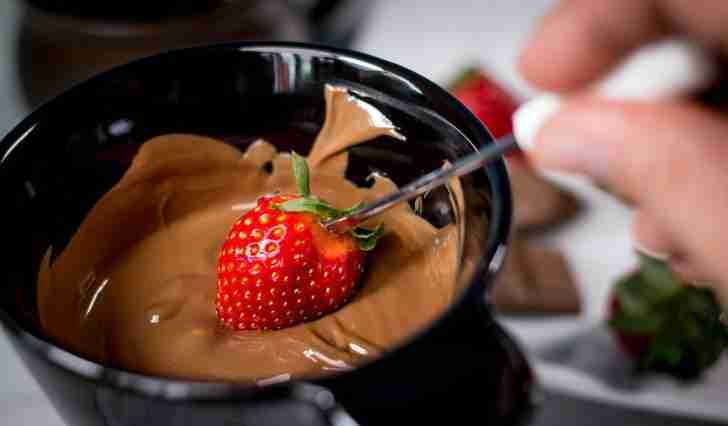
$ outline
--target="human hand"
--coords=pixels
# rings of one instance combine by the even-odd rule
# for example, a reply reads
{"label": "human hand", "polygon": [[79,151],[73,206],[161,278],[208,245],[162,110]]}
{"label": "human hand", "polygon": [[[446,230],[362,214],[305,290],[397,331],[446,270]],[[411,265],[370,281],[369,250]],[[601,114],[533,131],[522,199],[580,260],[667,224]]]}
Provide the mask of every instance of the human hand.
{"label": "human hand", "polygon": [[723,28],[728,15],[728,3],[718,0],[701,2],[699,7],[689,0],[612,0],[606,3],[587,0],[567,0],[561,2],[544,21],[521,58],[520,68],[526,78],[539,88],[567,94],[557,111],[537,133],[529,153],[531,160],[541,167],[585,174],[634,205],[636,212],[633,233],[638,245],[646,251],[668,257],[672,268],[687,280],[713,283],[723,303],[728,305],[728,263],[722,259],[724,247],[728,246],[728,228],[723,230],[728,214],[728,115],[687,100],[672,99],[659,102],[611,101],[590,95],[584,90],[609,71],[630,52],[644,44],[675,34],[689,36],[719,54],[728,52],[728,29]]}

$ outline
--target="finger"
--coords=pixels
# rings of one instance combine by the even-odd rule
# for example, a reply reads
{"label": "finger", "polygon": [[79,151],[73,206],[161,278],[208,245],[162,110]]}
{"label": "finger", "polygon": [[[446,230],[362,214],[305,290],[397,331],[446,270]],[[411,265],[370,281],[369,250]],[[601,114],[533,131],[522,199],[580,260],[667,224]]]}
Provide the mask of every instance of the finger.
{"label": "finger", "polygon": [[543,21],[541,25],[535,32],[519,60],[519,68],[524,77],[537,87],[555,91],[567,91],[581,88],[607,71],[622,57],[640,45],[658,38],[666,33],[666,29],[654,14],[652,0],[642,1],[621,0],[601,1],[579,0],[561,2]]}
{"label": "finger", "polygon": [[541,25],[535,32],[520,58],[519,68],[526,79],[539,88],[555,91],[570,91],[582,88],[606,73],[635,48],[670,34],[682,34],[708,45],[725,50],[728,45],[728,33],[725,29],[725,20],[728,16],[728,2],[721,0],[708,1],[710,7],[697,7],[693,0],[616,0],[604,1],[582,0],[568,0],[560,3],[543,21]]}
{"label": "finger", "polygon": [[[721,116],[693,105],[680,103],[662,104],[608,101],[592,97],[580,97],[566,100],[537,133],[534,142],[527,150],[531,160],[545,168],[555,168],[589,175],[608,187],[614,188],[631,199],[643,199],[669,191],[684,190],[684,186],[698,183],[695,178],[708,179],[708,172],[719,173],[722,178],[728,171],[728,167],[723,167],[728,156],[728,122]],[[725,161],[721,164],[717,164],[720,159]]]}
{"label": "finger", "polygon": [[595,99],[580,98],[566,101],[536,135],[534,143],[527,152],[531,161],[542,167],[586,174],[629,200],[657,223],[680,253],[690,253],[690,262],[700,270],[728,278],[728,265],[719,257],[728,243],[728,234],[718,231],[728,216],[728,191],[724,190],[728,177],[728,123],[719,115],[688,104],[658,104],[611,102]]}

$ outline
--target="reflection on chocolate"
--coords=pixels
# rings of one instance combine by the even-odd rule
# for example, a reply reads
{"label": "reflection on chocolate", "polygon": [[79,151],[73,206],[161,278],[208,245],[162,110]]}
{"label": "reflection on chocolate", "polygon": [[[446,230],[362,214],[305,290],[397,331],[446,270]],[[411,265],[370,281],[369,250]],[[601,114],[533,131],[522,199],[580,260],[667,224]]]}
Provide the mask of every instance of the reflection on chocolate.
{"label": "reflection on chocolate", "polygon": [[[349,305],[316,321],[273,332],[231,332],[218,325],[215,310],[217,253],[230,226],[260,195],[274,191],[295,192],[289,154],[279,153],[266,141],[258,141],[242,154],[235,148],[207,137],[179,134],[156,137],[143,145],[123,178],[98,201],[66,248],[50,264],[51,254],[47,254],[39,274],[38,302],[42,327],[54,339],[74,351],[101,362],[143,373],[186,378],[219,379],[261,383],[346,370],[376,358],[418,331],[441,313],[454,298],[458,259],[458,234],[455,224],[436,229],[403,204],[375,219],[383,222],[387,231],[370,258],[361,290]],[[379,176],[371,188],[358,188],[343,177],[347,164],[346,148],[381,135],[399,136],[387,120],[375,120],[368,108],[342,90],[326,87],[327,118],[312,151],[311,187],[316,194],[341,208],[394,191],[394,183]]]}

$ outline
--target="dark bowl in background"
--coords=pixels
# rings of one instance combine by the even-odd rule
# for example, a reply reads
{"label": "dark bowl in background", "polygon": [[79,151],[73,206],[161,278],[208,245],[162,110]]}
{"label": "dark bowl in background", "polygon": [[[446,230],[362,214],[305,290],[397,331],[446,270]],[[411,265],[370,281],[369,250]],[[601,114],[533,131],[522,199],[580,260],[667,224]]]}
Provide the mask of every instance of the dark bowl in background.
{"label": "dark bowl in background", "polygon": [[168,50],[225,42],[280,41],[313,42],[345,48],[351,45],[372,7],[372,1],[348,0],[108,0],[6,0],[19,2],[23,7],[17,40],[16,59],[18,77],[26,104],[32,109],[69,87],[111,67]]}
{"label": "dark bowl in background", "polygon": [[[466,223],[462,258],[469,267],[460,274],[461,294],[447,311],[427,328],[375,362],[350,372],[315,380],[297,381],[261,388],[228,383],[195,382],[143,375],[81,359],[45,338],[38,328],[35,300],[36,272],[47,247],[62,248],[96,201],[120,178],[139,144],[152,136],[172,132],[202,133],[242,146],[262,134],[284,149],[294,146],[304,152],[323,119],[322,85],[331,81],[379,94],[371,99],[405,132],[409,141],[395,144],[376,140],[351,150],[350,178],[357,181],[373,170],[382,171],[399,184],[494,141],[489,133],[464,106],[437,85],[400,66],[360,53],[293,43],[234,44],[179,50],[141,60],[113,69],[77,86],[39,108],[0,141],[0,187],[5,225],[0,317],[12,343],[61,416],[71,425],[299,425],[392,424],[401,420],[413,424],[462,424],[475,421],[495,425],[522,424],[531,414],[534,385],[531,371],[521,351],[492,317],[486,294],[503,263],[511,219],[511,194],[504,162],[497,161],[463,179]],[[422,117],[442,123],[432,128],[418,121]],[[451,220],[432,213],[432,223]],[[472,142],[454,137],[453,131]]]}

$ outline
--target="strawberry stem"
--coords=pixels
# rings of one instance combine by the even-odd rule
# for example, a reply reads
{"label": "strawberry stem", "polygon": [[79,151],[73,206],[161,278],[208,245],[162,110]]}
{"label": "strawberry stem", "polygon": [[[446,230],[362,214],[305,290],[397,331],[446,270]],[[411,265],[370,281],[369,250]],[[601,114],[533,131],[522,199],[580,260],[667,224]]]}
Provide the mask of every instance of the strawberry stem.
{"label": "strawberry stem", "polygon": [[466,85],[472,81],[477,81],[481,74],[480,67],[476,65],[470,65],[464,69],[459,72],[456,76],[447,86],[450,91],[456,91]]}
{"label": "strawberry stem", "polygon": [[[310,213],[318,216],[324,221],[335,219],[345,215],[361,207],[362,203],[359,203],[352,207],[342,210],[336,208],[327,202],[312,195],[310,189],[310,177],[309,168],[306,159],[298,154],[294,151],[291,151],[292,159],[293,172],[300,194],[303,197],[290,200],[275,206],[277,209],[288,212]],[[356,227],[350,231],[350,236],[357,241],[359,248],[363,251],[370,251],[374,249],[379,238],[383,235],[384,231],[383,227],[380,223],[376,228],[372,229],[361,227]]]}
{"label": "strawberry stem", "polygon": [[304,197],[310,197],[309,168],[306,160],[301,156],[294,151],[292,151],[292,161],[293,171],[294,177],[298,186],[300,195]]}

